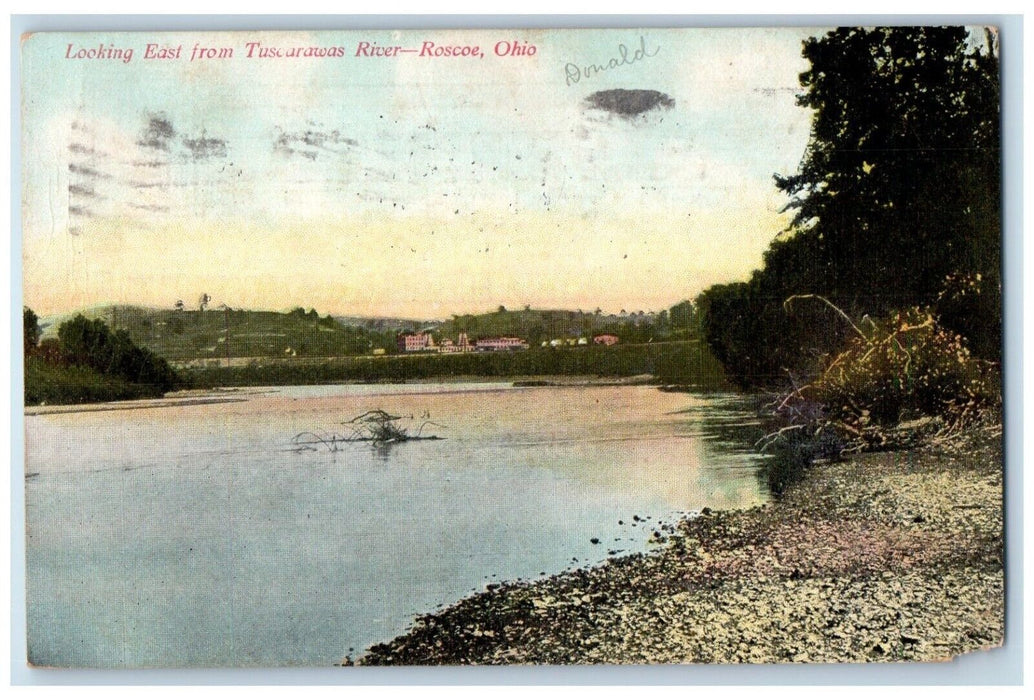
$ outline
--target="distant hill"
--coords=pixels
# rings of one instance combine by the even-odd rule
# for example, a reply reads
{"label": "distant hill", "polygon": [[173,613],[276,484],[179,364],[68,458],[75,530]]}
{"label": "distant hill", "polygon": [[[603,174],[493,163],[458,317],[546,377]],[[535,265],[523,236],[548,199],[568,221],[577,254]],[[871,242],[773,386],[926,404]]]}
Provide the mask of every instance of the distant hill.
{"label": "distant hill", "polygon": [[56,337],[59,325],[79,313],[90,319],[103,319],[112,329],[125,329],[135,343],[171,361],[232,358],[315,357],[368,354],[377,348],[394,351],[398,331],[411,329],[411,325],[388,319],[363,319],[363,325],[348,325],[335,318],[300,309],[291,312],[257,311],[218,308],[182,310],[149,308],[134,306],[111,305],[94,307],[75,312],[43,318],[40,322],[43,338]]}
{"label": "distant hill", "polygon": [[432,329],[436,339],[455,338],[463,331],[472,339],[505,336],[519,336],[534,347],[553,339],[588,338],[605,333],[617,335],[622,343],[638,343],[693,339],[696,331],[676,311],[683,303],[660,313],[639,312],[615,314],[557,309],[499,309],[481,314],[457,315],[446,321],[396,318],[321,315],[300,308],[287,312],[214,308],[181,310],[121,305],[104,305],[39,319],[43,338],[56,337],[60,324],[80,313],[89,319],[103,319],[111,329],[126,329],[133,342],[172,362],[231,358],[236,364],[244,358],[327,357],[370,354],[377,349],[394,354],[398,333]]}
{"label": "distant hill", "polygon": [[395,329],[408,332],[437,328],[443,322],[439,320],[427,320],[386,317],[337,316],[333,318],[344,326],[362,328],[369,330],[376,330]]}
{"label": "distant hill", "polygon": [[[56,338],[58,334],[58,327],[64,322],[80,314],[89,320],[99,319],[109,320],[111,316],[113,306],[109,304],[100,304],[65,313],[39,317],[38,324],[41,334],[41,339]],[[138,308],[142,310],[147,310],[143,307],[119,307],[123,308]],[[157,309],[150,309],[157,312]]]}
{"label": "distant hill", "polygon": [[495,311],[476,315],[455,316],[438,327],[435,336],[455,339],[460,332],[466,332],[471,339],[502,336],[515,336],[526,340],[534,347],[551,340],[585,337],[591,342],[592,337],[602,334],[614,334],[624,343],[637,343],[667,340],[677,336],[685,340],[686,332],[671,328],[668,311],[657,313],[640,312],[616,314],[605,314],[599,310],[591,312],[556,309],[534,309],[508,310],[501,307]]}

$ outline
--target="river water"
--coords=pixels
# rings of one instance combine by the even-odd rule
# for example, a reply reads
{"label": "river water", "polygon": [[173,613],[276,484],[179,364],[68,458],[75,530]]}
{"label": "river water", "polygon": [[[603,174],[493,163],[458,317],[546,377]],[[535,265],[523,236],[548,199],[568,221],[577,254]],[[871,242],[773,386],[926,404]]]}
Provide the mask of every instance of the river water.
{"label": "river water", "polygon": [[[81,667],[136,667],[329,665],[403,632],[412,619],[500,580],[532,579],[604,560],[609,553],[646,551],[657,524],[700,509],[750,507],[769,498],[758,458],[746,449],[757,426],[742,398],[665,393],[648,386],[515,387],[499,384],[281,387],[230,394],[227,402],[177,405],[134,404],[132,409],[75,411],[26,416],[27,614],[30,659],[36,664]],[[358,443],[296,451],[291,438],[304,431],[346,434],[341,422],[373,408],[404,416],[403,425],[414,428],[430,418],[422,433],[445,438],[381,447]]]}

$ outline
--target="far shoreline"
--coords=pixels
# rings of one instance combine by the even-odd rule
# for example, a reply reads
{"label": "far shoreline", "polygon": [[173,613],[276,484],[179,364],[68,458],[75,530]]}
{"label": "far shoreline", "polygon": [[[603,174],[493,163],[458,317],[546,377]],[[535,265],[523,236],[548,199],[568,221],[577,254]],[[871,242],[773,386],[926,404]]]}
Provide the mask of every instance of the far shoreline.
{"label": "far shoreline", "polygon": [[652,375],[642,374],[626,377],[602,377],[591,375],[551,375],[506,377],[452,376],[414,380],[378,381],[347,380],[310,384],[273,384],[265,386],[226,386],[209,388],[185,389],[170,392],[159,398],[85,402],[68,404],[37,404],[23,406],[25,416],[36,416],[88,412],[193,406],[247,401],[246,395],[259,395],[276,391],[283,387],[306,386],[409,386],[436,385],[507,384],[514,388],[560,388],[618,386],[654,386],[663,391],[677,391],[691,393],[696,389],[680,385],[674,389],[662,383]]}

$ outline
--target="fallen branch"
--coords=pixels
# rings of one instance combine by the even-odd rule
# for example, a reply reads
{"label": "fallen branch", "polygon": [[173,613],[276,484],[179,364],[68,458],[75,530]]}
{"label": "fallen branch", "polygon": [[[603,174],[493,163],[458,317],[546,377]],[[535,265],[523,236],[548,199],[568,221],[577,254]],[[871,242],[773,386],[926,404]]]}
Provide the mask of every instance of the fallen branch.
{"label": "fallen branch", "polygon": [[842,317],[855,332],[864,340],[868,341],[868,338],[845,312],[825,297],[817,294],[803,294],[799,295],[792,295],[784,301],[784,309],[789,312],[792,301],[799,300],[816,299],[824,303]]}
{"label": "fallen branch", "polygon": [[324,447],[333,452],[339,451],[341,444],[354,443],[367,443],[377,447],[411,441],[445,439],[435,435],[425,436],[421,433],[428,425],[442,428],[447,427],[426,419],[413,434],[398,423],[404,417],[392,415],[380,409],[376,409],[360,414],[340,424],[351,428],[350,434],[343,436],[335,432],[330,434],[313,431],[304,431],[294,436],[291,443],[297,451],[314,450]]}

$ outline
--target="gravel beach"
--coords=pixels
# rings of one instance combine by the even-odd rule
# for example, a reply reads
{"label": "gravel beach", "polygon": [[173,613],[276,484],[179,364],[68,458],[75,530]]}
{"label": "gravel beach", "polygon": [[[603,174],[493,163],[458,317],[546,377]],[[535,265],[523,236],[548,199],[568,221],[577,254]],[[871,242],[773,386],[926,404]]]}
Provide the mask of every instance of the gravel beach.
{"label": "gravel beach", "polygon": [[949,446],[930,445],[906,451],[865,454],[840,463],[815,465],[774,503],[745,511],[707,512],[658,533],[664,543],[648,554],[611,559],[601,565],[533,582],[506,583],[416,620],[407,634],[371,648],[355,662],[361,665],[735,663],[911,661],[935,661],[1002,644],[1004,633],[1001,430],[972,430]]}

